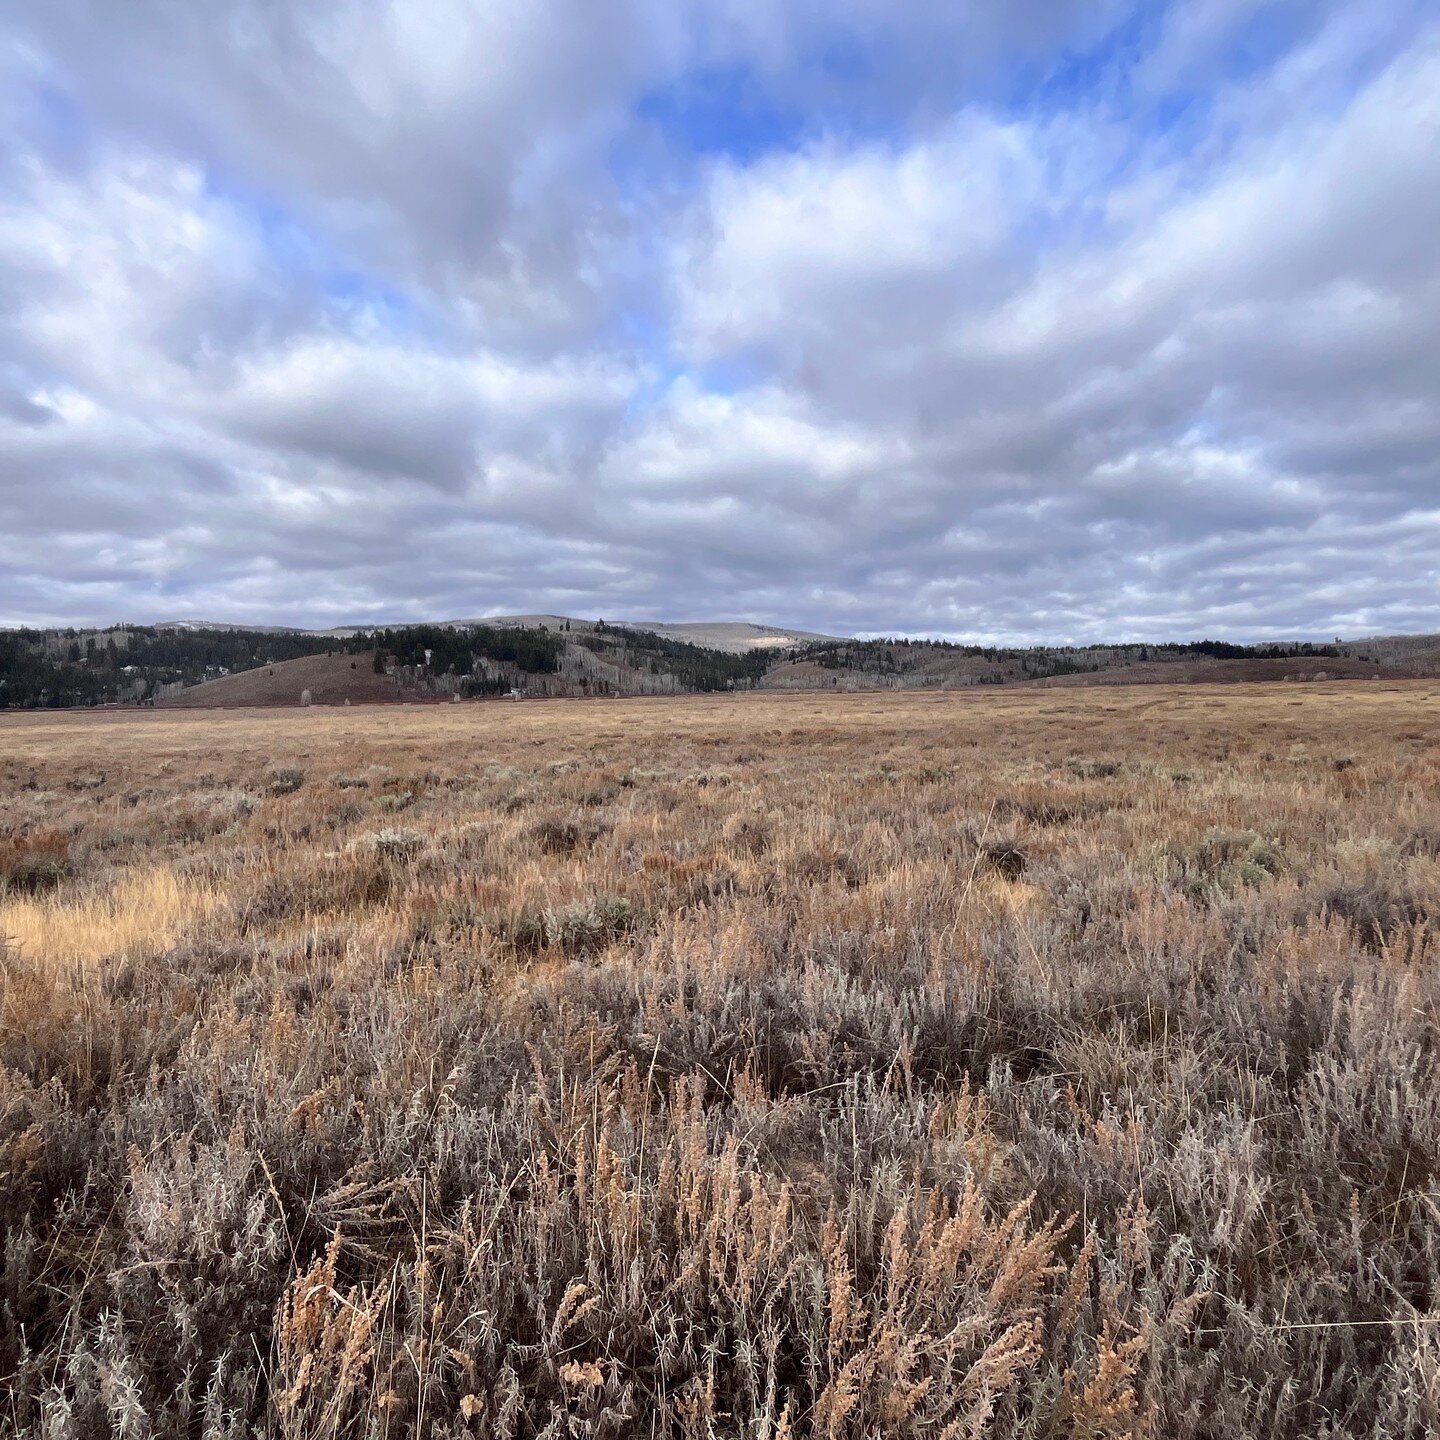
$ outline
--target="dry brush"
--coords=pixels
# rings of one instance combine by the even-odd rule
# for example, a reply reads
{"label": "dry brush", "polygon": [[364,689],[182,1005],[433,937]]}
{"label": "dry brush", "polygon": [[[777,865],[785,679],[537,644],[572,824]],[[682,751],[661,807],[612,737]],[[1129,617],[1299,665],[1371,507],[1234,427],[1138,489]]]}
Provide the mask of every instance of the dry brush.
{"label": "dry brush", "polygon": [[21,1437],[744,1436],[1419,1436],[1440,1428],[1440,1094],[1436,1082],[1440,889],[1440,687],[1416,684],[842,698],[782,697],[241,715],[26,717],[0,723],[0,1227],[0,1427]]}

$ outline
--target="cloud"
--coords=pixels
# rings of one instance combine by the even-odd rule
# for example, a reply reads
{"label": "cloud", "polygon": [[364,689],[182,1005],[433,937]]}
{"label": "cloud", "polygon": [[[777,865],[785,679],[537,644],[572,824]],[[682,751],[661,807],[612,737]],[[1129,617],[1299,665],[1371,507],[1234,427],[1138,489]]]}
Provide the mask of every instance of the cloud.
{"label": "cloud", "polygon": [[651,24],[652,7],[592,5],[566,0],[476,5],[463,0],[381,3],[357,0],[305,6],[274,0],[219,0],[202,11],[170,0],[139,0],[120,9],[94,0],[60,0],[28,9],[19,29],[44,56],[46,81],[65,88],[107,134],[203,165],[218,180],[290,216],[350,262],[442,297],[477,325],[542,340],[581,322],[595,299],[585,273],[595,238],[587,222],[607,141],[631,89],[663,59],[651,53],[664,24]]}
{"label": "cloud", "polygon": [[0,20],[0,115],[12,137],[0,174],[0,620],[186,616],[296,621],[550,610],[643,617],[745,615],[813,626],[1029,639],[1439,628],[1440,534],[1440,35],[1414,3],[1019,7],[609,0],[477,5],[466,0],[221,0],[201,13],[171,0],[48,0]]}
{"label": "cloud", "polygon": [[838,324],[847,344],[875,349],[906,339],[905,330],[934,326],[937,297],[952,307],[966,302],[966,293],[946,294],[955,279],[973,292],[1007,279],[1017,259],[1010,244],[1019,221],[1039,201],[1039,161],[1021,128],[968,114],[931,139],[898,150],[877,144],[852,149],[830,144],[763,160],[746,169],[722,164],[713,176],[706,200],[679,248],[677,285],[682,337],[688,352],[702,361],[731,348],[753,345],[770,355],[795,355],[801,347],[829,340]]}
{"label": "cloud", "polygon": [[253,358],[229,386],[202,404],[211,419],[258,443],[331,461],[362,474],[424,481],[459,492],[483,478],[485,467],[507,455],[546,456],[575,469],[622,410],[640,381],[636,368],[616,358],[575,355],[538,365],[482,352],[461,357],[382,341],[308,337],[282,351]]}

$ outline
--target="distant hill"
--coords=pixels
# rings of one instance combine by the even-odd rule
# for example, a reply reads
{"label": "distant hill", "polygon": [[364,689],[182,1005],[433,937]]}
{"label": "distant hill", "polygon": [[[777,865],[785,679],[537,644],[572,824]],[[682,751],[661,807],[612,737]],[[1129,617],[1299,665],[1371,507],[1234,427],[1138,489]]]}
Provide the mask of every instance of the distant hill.
{"label": "distant hill", "polygon": [[1379,636],[1350,641],[1341,641],[1336,645],[1341,655],[1364,662],[1372,660],[1388,667],[1403,667],[1420,674],[1440,674],[1440,634],[1418,634],[1413,635]]}
{"label": "distant hill", "polygon": [[[838,640],[842,637],[793,628],[746,622],[658,622],[622,620],[608,623],[610,627],[658,635],[708,649],[740,654],[759,649],[783,649],[820,641]],[[580,634],[592,633],[606,621],[557,614],[537,613],[492,615],[423,623],[452,628],[499,628],[544,629],[557,633]],[[165,621],[151,627],[160,631],[239,631],[262,630],[277,634],[300,634],[336,638],[350,638],[372,633],[378,628],[403,628],[407,626],[345,625],[322,629],[305,630],[290,626],[260,627],[205,621]]]}
{"label": "distant hill", "polygon": [[156,705],[165,708],[276,706],[301,705],[302,695],[308,693],[312,704],[323,706],[396,702],[421,696],[407,688],[397,674],[374,672],[372,654],[333,653],[311,655],[259,667],[202,682],[156,700]]}
{"label": "distant hill", "polygon": [[[681,623],[623,620],[610,623],[611,627],[661,636],[707,649],[742,655],[755,650],[780,650],[819,641],[835,640],[839,637],[787,627],[770,626],[751,622],[687,622]],[[533,614],[529,615],[502,615],[444,622],[455,626],[540,627],[563,633],[591,633],[606,622],[557,615]]]}
{"label": "distant hill", "polygon": [[814,632],[742,622],[697,622],[666,624],[651,624],[643,622],[624,622],[631,628],[645,630],[702,647],[743,654],[755,650],[784,650],[815,642],[831,641],[841,638]]}
{"label": "distant hill", "polygon": [[759,688],[810,691],[960,688],[981,685],[1080,685],[1350,679],[1440,674],[1440,636],[1396,636],[1327,644],[1288,642],[1244,646],[1222,641],[1022,648],[904,639],[847,639],[749,622],[694,622],[643,626],[536,613],[379,628],[347,627],[322,631],[177,621],[156,626],[0,631],[0,709],[135,704],[174,706],[298,705],[307,690],[314,705],[379,703],[410,699],[476,699],[518,692],[536,697],[662,695]]}
{"label": "distant hill", "polygon": [[[341,636],[310,636],[311,642],[336,649],[261,665],[183,688],[164,686],[149,702],[163,707],[332,705],[485,698],[517,692],[530,697],[665,695],[753,687],[770,661],[765,650],[743,653],[707,649],[679,640],[596,621],[577,630],[564,628],[562,616],[553,627],[475,621],[400,627]],[[203,643],[204,632],[193,632],[194,643]]]}
{"label": "distant hill", "polygon": [[271,626],[201,620],[197,621],[173,620],[157,622],[150,627],[122,627],[127,628],[147,628],[159,632],[265,633],[297,635],[331,633],[290,626]]}
{"label": "distant hill", "polygon": [[816,642],[778,658],[762,679],[763,688],[800,690],[953,689],[981,685],[1059,685],[1183,683],[1373,678],[1379,674],[1399,678],[1421,673],[1399,649],[1376,655],[1365,647],[1287,643],[1248,646],[1205,640],[1183,644],[1130,644],[1110,646],[1010,648],[902,640]]}

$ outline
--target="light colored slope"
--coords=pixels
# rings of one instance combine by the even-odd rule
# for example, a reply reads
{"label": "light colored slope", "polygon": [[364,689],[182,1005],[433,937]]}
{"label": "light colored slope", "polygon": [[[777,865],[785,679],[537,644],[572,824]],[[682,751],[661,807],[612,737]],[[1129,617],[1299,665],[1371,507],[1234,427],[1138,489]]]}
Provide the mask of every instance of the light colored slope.
{"label": "light colored slope", "polygon": [[[788,627],[744,622],[661,622],[642,620],[614,620],[612,624],[645,631],[690,644],[737,654],[759,649],[782,649],[811,642],[847,638]],[[555,632],[588,633],[595,629],[596,620],[559,615],[538,613],[493,615],[432,622],[395,622],[393,629],[404,623],[434,623],[448,627],[488,626],[498,628],[544,628]],[[259,625],[241,626],[218,622],[169,622],[156,628],[229,630],[245,628],[272,633],[303,633],[322,636],[349,637],[365,630],[387,627],[381,623],[371,626],[343,626],[320,630],[298,631],[291,627]]]}
{"label": "light colored slope", "polygon": [[636,621],[624,623],[679,641],[733,653],[744,653],[752,650],[785,648],[814,641],[841,638],[791,628],[763,625],[747,622],[701,622],[669,623]]}
{"label": "light colored slope", "polygon": [[[666,638],[731,653],[744,653],[757,649],[784,648],[813,641],[840,638],[797,629],[744,622],[693,622],[675,623],[640,620],[613,620],[611,624],[654,633]],[[545,614],[491,616],[445,622],[452,625],[486,625],[498,627],[542,627],[556,631],[568,629],[573,633],[588,633],[596,627],[594,620]]]}

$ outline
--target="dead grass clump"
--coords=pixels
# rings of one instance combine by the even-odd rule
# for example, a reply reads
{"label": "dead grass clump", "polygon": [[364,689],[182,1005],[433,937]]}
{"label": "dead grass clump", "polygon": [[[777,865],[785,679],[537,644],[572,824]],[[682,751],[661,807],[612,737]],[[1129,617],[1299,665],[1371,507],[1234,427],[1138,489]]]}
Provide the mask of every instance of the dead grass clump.
{"label": "dead grass clump", "polygon": [[341,1287],[336,1276],[341,1243],[339,1230],[323,1256],[291,1283],[282,1302],[276,1337],[278,1381],[276,1409],[281,1435],[302,1440],[321,1440],[363,1430],[366,1415],[378,1413],[371,1371],[390,1300],[390,1287]]}
{"label": "dead grass clump", "polygon": [[1399,880],[1389,876],[1373,875],[1365,880],[1333,884],[1324,890],[1320,901],[1322,914],[1337,916],[1353,928],[1362,946],[1378,953],[1385,950],[1405,930],[1422,924],[1430,914],[1426,905]]}
{"label": "dead grass clump", "polygon": [[529,826],[529,835],[536,848],[543,854],[560,856],[570,855],[591,845],[603,832],[602,827],[592,824],[581,824],[574,821],[546,818]]}
{"label": "dead grass clump", "polygon": [[595,953],[632,931],[638,922],[639,916],[634,903],[627,897],[610,893],[602,893],[591,897],[553,906],[525,909],[514,915],[493,915],[482,923],[489,932],[523,954],[553,949],[570,956],[581,956]]}
{"label": "dead grass clump", "polygon": [[685,859],[658,852],[647,852],[641,859],[642,870],[646,875],[661,879],[673,904],[678,907],[707,904],[735,893],[740,883],[736,869],[714,852]]}
{"label": "dead grass clump", "polygon": [[305,913],[307,908],[302,888],[292,877],[273,875],[264,878],[245,893],[232,901],[232,912],[237,933],[244,936],[264,931],[293,916]]}
{"label": "dead grass clump", "polygon": [[1019,880],[1027,867],[1027,855],[1014,840],[997,840],[985,844],[980,851],[980,859],[984,866],[1007,881]]}
{"label": "dead grass clump", "polygon": [[72,875],[74,870],[68,837],[52,830],[28,836],[16,836],[0,839],[0,895],[7,893],[34,896],[53,890]]}
{"label": "dead grass clump", "polygon": [[403,827],[387,827],[378,831],[358,837],[352,841],[349,848],[353,851],[374,856],[384,860],[399,861],[411,860],[422,852],[426,843],[425,836],[419,831]]}
{"label": "dead grass clump", "polygon": [[609,781],[580,788],[573,796],[574,803],[587,808],[595,808],[608,804],[618,796],[620,787],[617,783],[610,783]]}
{"label": "dead grass clump", "polygon": [[[383,907],[401,883],[397,871],[413,853],[409,837],[381,831],[381,840],[371,837],[351,852],[336,856],[313,868],[263,873],[233,895],[229,906],[238,935],[247,936],[266,933],[284,925],[335,915],[358,915]],[[386,845],[394,846],[394,854],[386,853]]]}
{"label": "dead grass clump", "polygon": [[774,842],[773,828],[769,821],[762,816],[738,814],[727,818],[722,827],[721,833],[726,847],[732,854],[757,858],[766,853]]}
{"label": "dead grass clump", "polygon": [[835,845],[819,845],[799,850],[788,856],[785,865],[785,873],[800,885],[819,885],[838,883],[850,889],[858,888],[864,878],[862,868],[853,856]]}
{"label": "dead grass clump", "polygon": [[604,893],[549,910],[545,914],[544,924],[546,943],[571,954],[591,953],[618,939],[633,929],[638,919],[633,901],[621,895]]}
{"label": "dead grass clump", "polygon": [[1408,857],[1440,858],[1440,821],[1427,826],[1413,829],[1404,835],[1400,842],[1398,854]]}
{"label": "dead grass clump", "polygon": [[1074,777],[1084,780],[1111,779],[1121,774],[1124,766],[1122,761],[1109,758],[1090,759],[1076,758],[1067,762],[1066,767]]}
{"label": "dead grass clump", "polygon": [[1087,813],[1086,809],[1080,805],[1047,798],[1024,796],[1019,797],[1006,795],[998,800],[995,807],[997,815],[1018,819],[1039,827],[1047,827],[1067,824]]}

